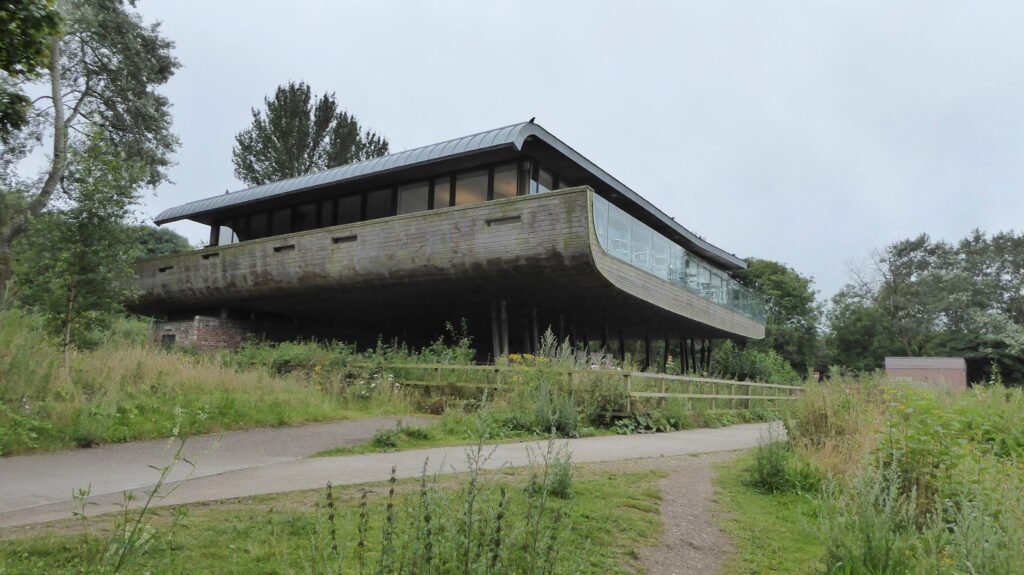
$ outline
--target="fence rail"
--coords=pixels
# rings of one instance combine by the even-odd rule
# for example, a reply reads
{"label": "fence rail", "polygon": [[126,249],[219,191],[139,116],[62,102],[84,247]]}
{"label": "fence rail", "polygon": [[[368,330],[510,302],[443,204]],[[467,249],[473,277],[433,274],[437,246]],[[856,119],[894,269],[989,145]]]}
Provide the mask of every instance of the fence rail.
{"label": "fence rail", "polygon": [[[681,375],[674,375],[605,369],[570,369],[553,367],[544,369],[566,376],[570,383],[585,384],[586,379],[597,377],[620,378],[627,394],[626,412],[631,412],[633,399],[662,399],[704,400],[710,402],[713,410],[720,406],[719,401],[727,401],[734,409],[739,401],[749,408],[760,402],[765,405],[771,402],[798,399],[803,390],[802,386],[797,386]],[[516,366],[436,364],[383,364],[382,368],[401,378],[396,381],[403,385],[426,387],[460,387],[482,389],[497,389],[510,387],[510,379],[518,373],[524,373],[523,368]],[[462,373],[464,379],[483,376],[484,380],[454,381],[445,377],[445,373]],[[394,371],[415,371],[425,372],[430,375],[410,378]]]}

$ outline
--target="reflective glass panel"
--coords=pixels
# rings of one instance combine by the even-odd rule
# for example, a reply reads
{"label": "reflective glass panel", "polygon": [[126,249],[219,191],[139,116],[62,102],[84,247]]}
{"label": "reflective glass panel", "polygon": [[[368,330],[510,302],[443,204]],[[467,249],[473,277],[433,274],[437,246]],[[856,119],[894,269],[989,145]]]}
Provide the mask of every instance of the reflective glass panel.
{"label": "reflective glass panel", "polygon": [[668,280],[670,276],[671,254],[671,242],[660,234],[654,233],[652,243],[652,272],[659,277],[663,279]]}
{"label": "reflective glass panel", "polygon": [[316,228],[316,217],[317,205],[314,203],[300,205],[296,208],[295,217],[295,231],[304,231]]}
{"label": "reflective glass panel", "polygon": [[603,198],[595,194],[593,197],[594,203],[594,219],[595,231],[599,242],[607,251],[608,247],[607,229],[608,209],[608,202]]}
{"label": "reflective glass panel", "polygon": [[647,271],[652,271],[651,264],[651,242],[652,230],[644,224],[633,219],[631,229],[632,264]]}
{"label": "reflective glass panel", "polygon": [[267,237],[268,233],[268,214],[264,212],[251,214],[249,218],[249,227],[246,239],[257,239]]}
{"label": "reflective glass panel", "polygon": [[429,183],[425,181],[398,187],[398,205],[397,210],[398,214],[405,214],[428,210],[429,190]]}
{"label": "reflective glass panel", "polygon": [[337,205],[337,212],[336,221],[338,225],[361,221],[361,216],[362,194],[356,194],[338,198]]}
{"label": "reflective glass panel", "polygon": [[455,186],[456,190],[455,201],[456,206],[472,204],[486,201],[487,197],[487,188],[488,174],[487,170],[479,170],[456,175]]}
{"label": "reflective glass panel", "polygon": [[517,167],[515,163],[497,166],[494,169],[493,199],[499,199],[513,197],[517,196]]}
{"label": "reflective glass panel", "polygon": [[450,207],[450,195],[451,177],[447,176],[442,178],[435,178],[433,186],[433,209],[436,209]]}
{"label": "reflective glass panel", "polygon": [[392,193],[390,189],[384,189],[367,192],[366,197],[366,219],[369,220],[386,217],[392,215]]}
{"label": "reflective glass panel", "polygon": [[272,235],[278,235],[291,233],[292,229],[292,207],[276,209],[272,213]]}
{"label": "reflective glass panel", "polygon": [[610,206],[608,218],[608,236],[609,252],[614,256],[631,263],[632,248],[631,250],[630,230],[631,224],[630,217],[621,210],[614,206]]}
{"label": "reflective glass panel", "polygon": [[554,188],[554,174],[542,166],[539,171],[538,181],[537,183],[539,192],[542,193],[550,191]]}

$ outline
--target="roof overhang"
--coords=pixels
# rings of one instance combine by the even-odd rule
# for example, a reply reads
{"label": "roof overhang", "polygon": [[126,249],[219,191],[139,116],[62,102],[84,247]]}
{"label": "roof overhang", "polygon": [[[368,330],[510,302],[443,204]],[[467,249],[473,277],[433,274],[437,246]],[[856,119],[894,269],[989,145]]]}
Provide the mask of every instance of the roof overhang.
{"label": "roof overhang", "polygon": [[[477,156],[506,149],[511,152],[521,152],[528,141],[535,140],[544,144],[594,178],[597,184],[623,197],[626,203],[634,205],[647,214],[664,230],[670,231],[690,250],[728,269],[746,269],[746,263],[743,259],[711,244],[684,227],[634,191],[537,124],[526,122],[343,166],[191,202],[164,210],[153,221],[158,225],[188,219],[202,222],[210,220],[212,214],[253,204],[282,200],[292,195],[335,186],[342,183],[356,183],[400,171],[410,171],[440,163],[451,163],[472,156]],[[624,203],[618,198],[610,198],[619,204]]]}

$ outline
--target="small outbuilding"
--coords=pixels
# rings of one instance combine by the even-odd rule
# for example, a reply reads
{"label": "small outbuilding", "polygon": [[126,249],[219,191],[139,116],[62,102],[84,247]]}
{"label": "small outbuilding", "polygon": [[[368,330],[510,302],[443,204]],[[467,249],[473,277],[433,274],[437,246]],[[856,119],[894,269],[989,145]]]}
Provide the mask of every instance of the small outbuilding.
{"label": "small outbuilding", "polygon": [[960,357],[885,357],[885,368],[888,375],[893,378],[900,379],[907,379],[915,382],[926,383],[938,386],[944,386],[956,391],[963,390],[967,388],[967,371],[965,358]]}

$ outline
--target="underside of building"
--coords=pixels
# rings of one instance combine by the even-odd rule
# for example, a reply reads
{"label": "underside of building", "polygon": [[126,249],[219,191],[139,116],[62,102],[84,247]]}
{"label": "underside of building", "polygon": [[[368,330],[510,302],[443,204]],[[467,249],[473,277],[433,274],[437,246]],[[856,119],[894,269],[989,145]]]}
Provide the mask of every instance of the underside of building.
{"label": "underside of building", "polygon": [[560,339],[568,337],[578,346],[621,352],[639,342],[667,342],[681,354],[696,341],[724,338],[762,338],[765,311],[759,298],[728,275],[745,267],[744,261],[702,240],[537,125],[525,123],[191,203],[165,211],[156,218],[158,225],[185,218],[212,226],[210,246],[198,251],[138,261],[136,268],[141,295],[135,310],[158,318],[154,338],[165,344],[191,344],[200,347],[236,346],[244,337],[337,339],[365,347],[381,339],[421,346],[438,337],[448,324],[465,324],[483,360],[508,352],[532,352],[541,333],[550,327]]}

